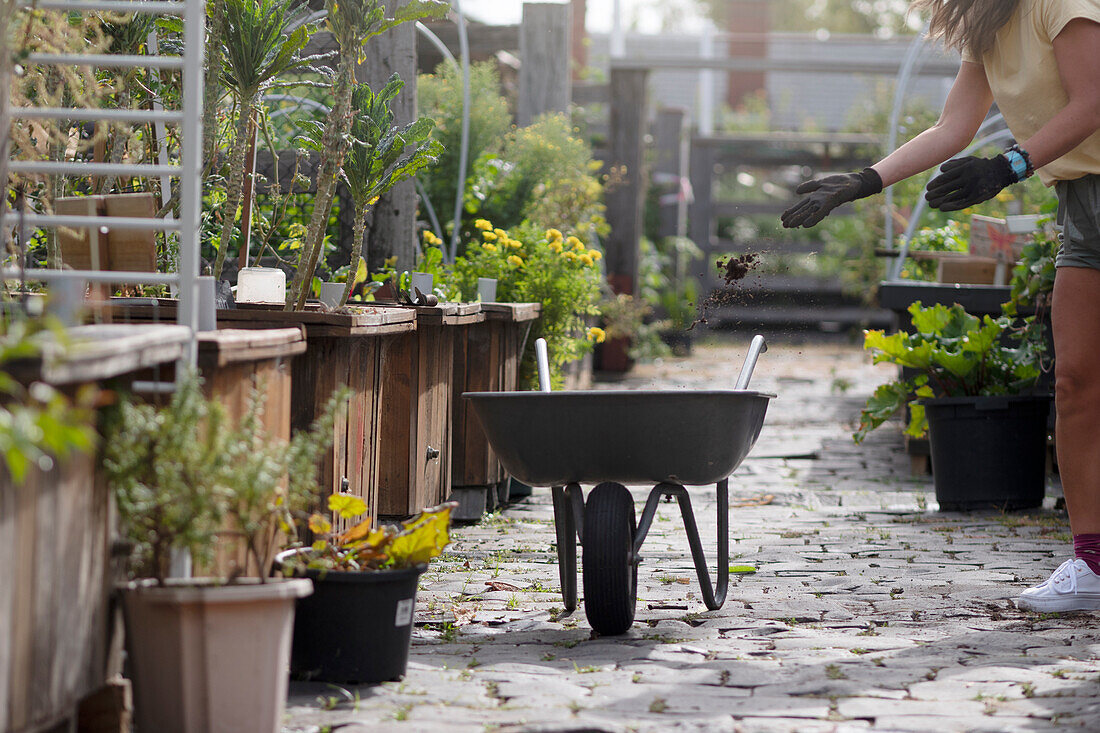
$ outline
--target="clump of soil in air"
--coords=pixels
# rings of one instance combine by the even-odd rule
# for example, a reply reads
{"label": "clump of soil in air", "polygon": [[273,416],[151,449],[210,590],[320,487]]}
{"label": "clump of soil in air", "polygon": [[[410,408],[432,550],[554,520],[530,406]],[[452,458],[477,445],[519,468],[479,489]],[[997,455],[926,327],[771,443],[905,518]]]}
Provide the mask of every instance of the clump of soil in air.
{"label": "clump of soil in air", "polygon": [[736,304],[739,296],[738,288],[739,284],[759,263],[759,253],[747,253],[737,256],[730,256],[724,260],[717,260],[717,268],[724,281],[724,286],[708,295],[700,305],[700,312],[698,317],[686,330],[693,330],[696,325],[708,323],[706,316],[709,309]]}

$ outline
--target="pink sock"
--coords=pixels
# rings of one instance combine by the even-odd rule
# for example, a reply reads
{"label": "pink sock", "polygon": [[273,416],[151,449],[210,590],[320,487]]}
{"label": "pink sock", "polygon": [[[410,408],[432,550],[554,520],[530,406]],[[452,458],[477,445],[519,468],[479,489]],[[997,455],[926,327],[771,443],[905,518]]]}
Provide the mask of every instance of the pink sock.
{"label": "pink sock", "polygon": [[1079,534],[1073,536],[1075,556],[1085,561],[1089,568],[1095,573],[1100,575],[1100,534],[1096,533],[1090,534]]}

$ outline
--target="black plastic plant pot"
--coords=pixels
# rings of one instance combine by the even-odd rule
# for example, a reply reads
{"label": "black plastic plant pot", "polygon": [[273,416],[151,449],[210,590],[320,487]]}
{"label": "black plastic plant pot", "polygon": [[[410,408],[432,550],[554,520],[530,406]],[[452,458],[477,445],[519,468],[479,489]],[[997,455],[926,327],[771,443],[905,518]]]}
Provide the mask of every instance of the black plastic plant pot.
{"label": "black plastic plant pot", "polygon": [[931,399],[923,401],[928,421],[932,468],[936,497],[942,511],[963,511],[985,509],[1015,510],[1041,506],[1045,493],[1047,422],[1051,401],[1049,395],[1032,396],[987,396]]}
{"label": "black plastic plant pot", "polygon": [[300,574],[313,580],[314,594],[299,601],[296,612],[291,657],[291,675],[295,679],[357,684],[398,680],[405,674],[409,653],[418,580],[428,565],[420,565],[409,569],[359,572],[308,570]]}

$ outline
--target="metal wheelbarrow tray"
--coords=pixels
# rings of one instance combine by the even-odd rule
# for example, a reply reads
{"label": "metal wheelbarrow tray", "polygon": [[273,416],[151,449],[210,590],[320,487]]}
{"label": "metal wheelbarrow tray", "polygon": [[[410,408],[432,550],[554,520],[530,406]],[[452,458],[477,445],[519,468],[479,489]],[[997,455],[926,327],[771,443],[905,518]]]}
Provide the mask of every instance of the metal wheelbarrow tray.
{"label": "metal wheelbarrow tray", "polygon": [[[766,348],[758,335],[738,381],[739,389],[696,391],[481,392],[464,394],[498,457],[511,475],[532,486],[552,486],[559,571],[564,605],[569,612],[577,607],[576,541],[584,545],[583,566],[585,614],[594,630],[603,635],[623,634],[633,623],[640,551],[662,496],[677,497],[705,604],[711,611],[723,605],[728,587],[728,479],[750,451],[760,433],[772,394],[745,389],[757,355]],[[718,565],[717,586],[713,587],[686,486],[717,484]],[[637,523],[633,498],[623,483],[655,483]],[[580,484],[595,483],[586,503]]]}

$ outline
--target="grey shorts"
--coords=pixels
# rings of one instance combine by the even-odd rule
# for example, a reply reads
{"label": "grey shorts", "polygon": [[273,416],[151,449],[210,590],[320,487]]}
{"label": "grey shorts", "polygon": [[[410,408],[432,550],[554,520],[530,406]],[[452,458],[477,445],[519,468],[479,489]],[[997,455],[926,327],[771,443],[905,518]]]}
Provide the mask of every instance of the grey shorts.
{"label": "grey shorts", "polygon": [[1100,175],[1090,175],[1078,179],[1056,182],[1055,187],[1059,202],[1057,217],[1057,222],[1062,228],[1062,245],[1056,259],[1056,267],[1086,267],[1100,270]]}

